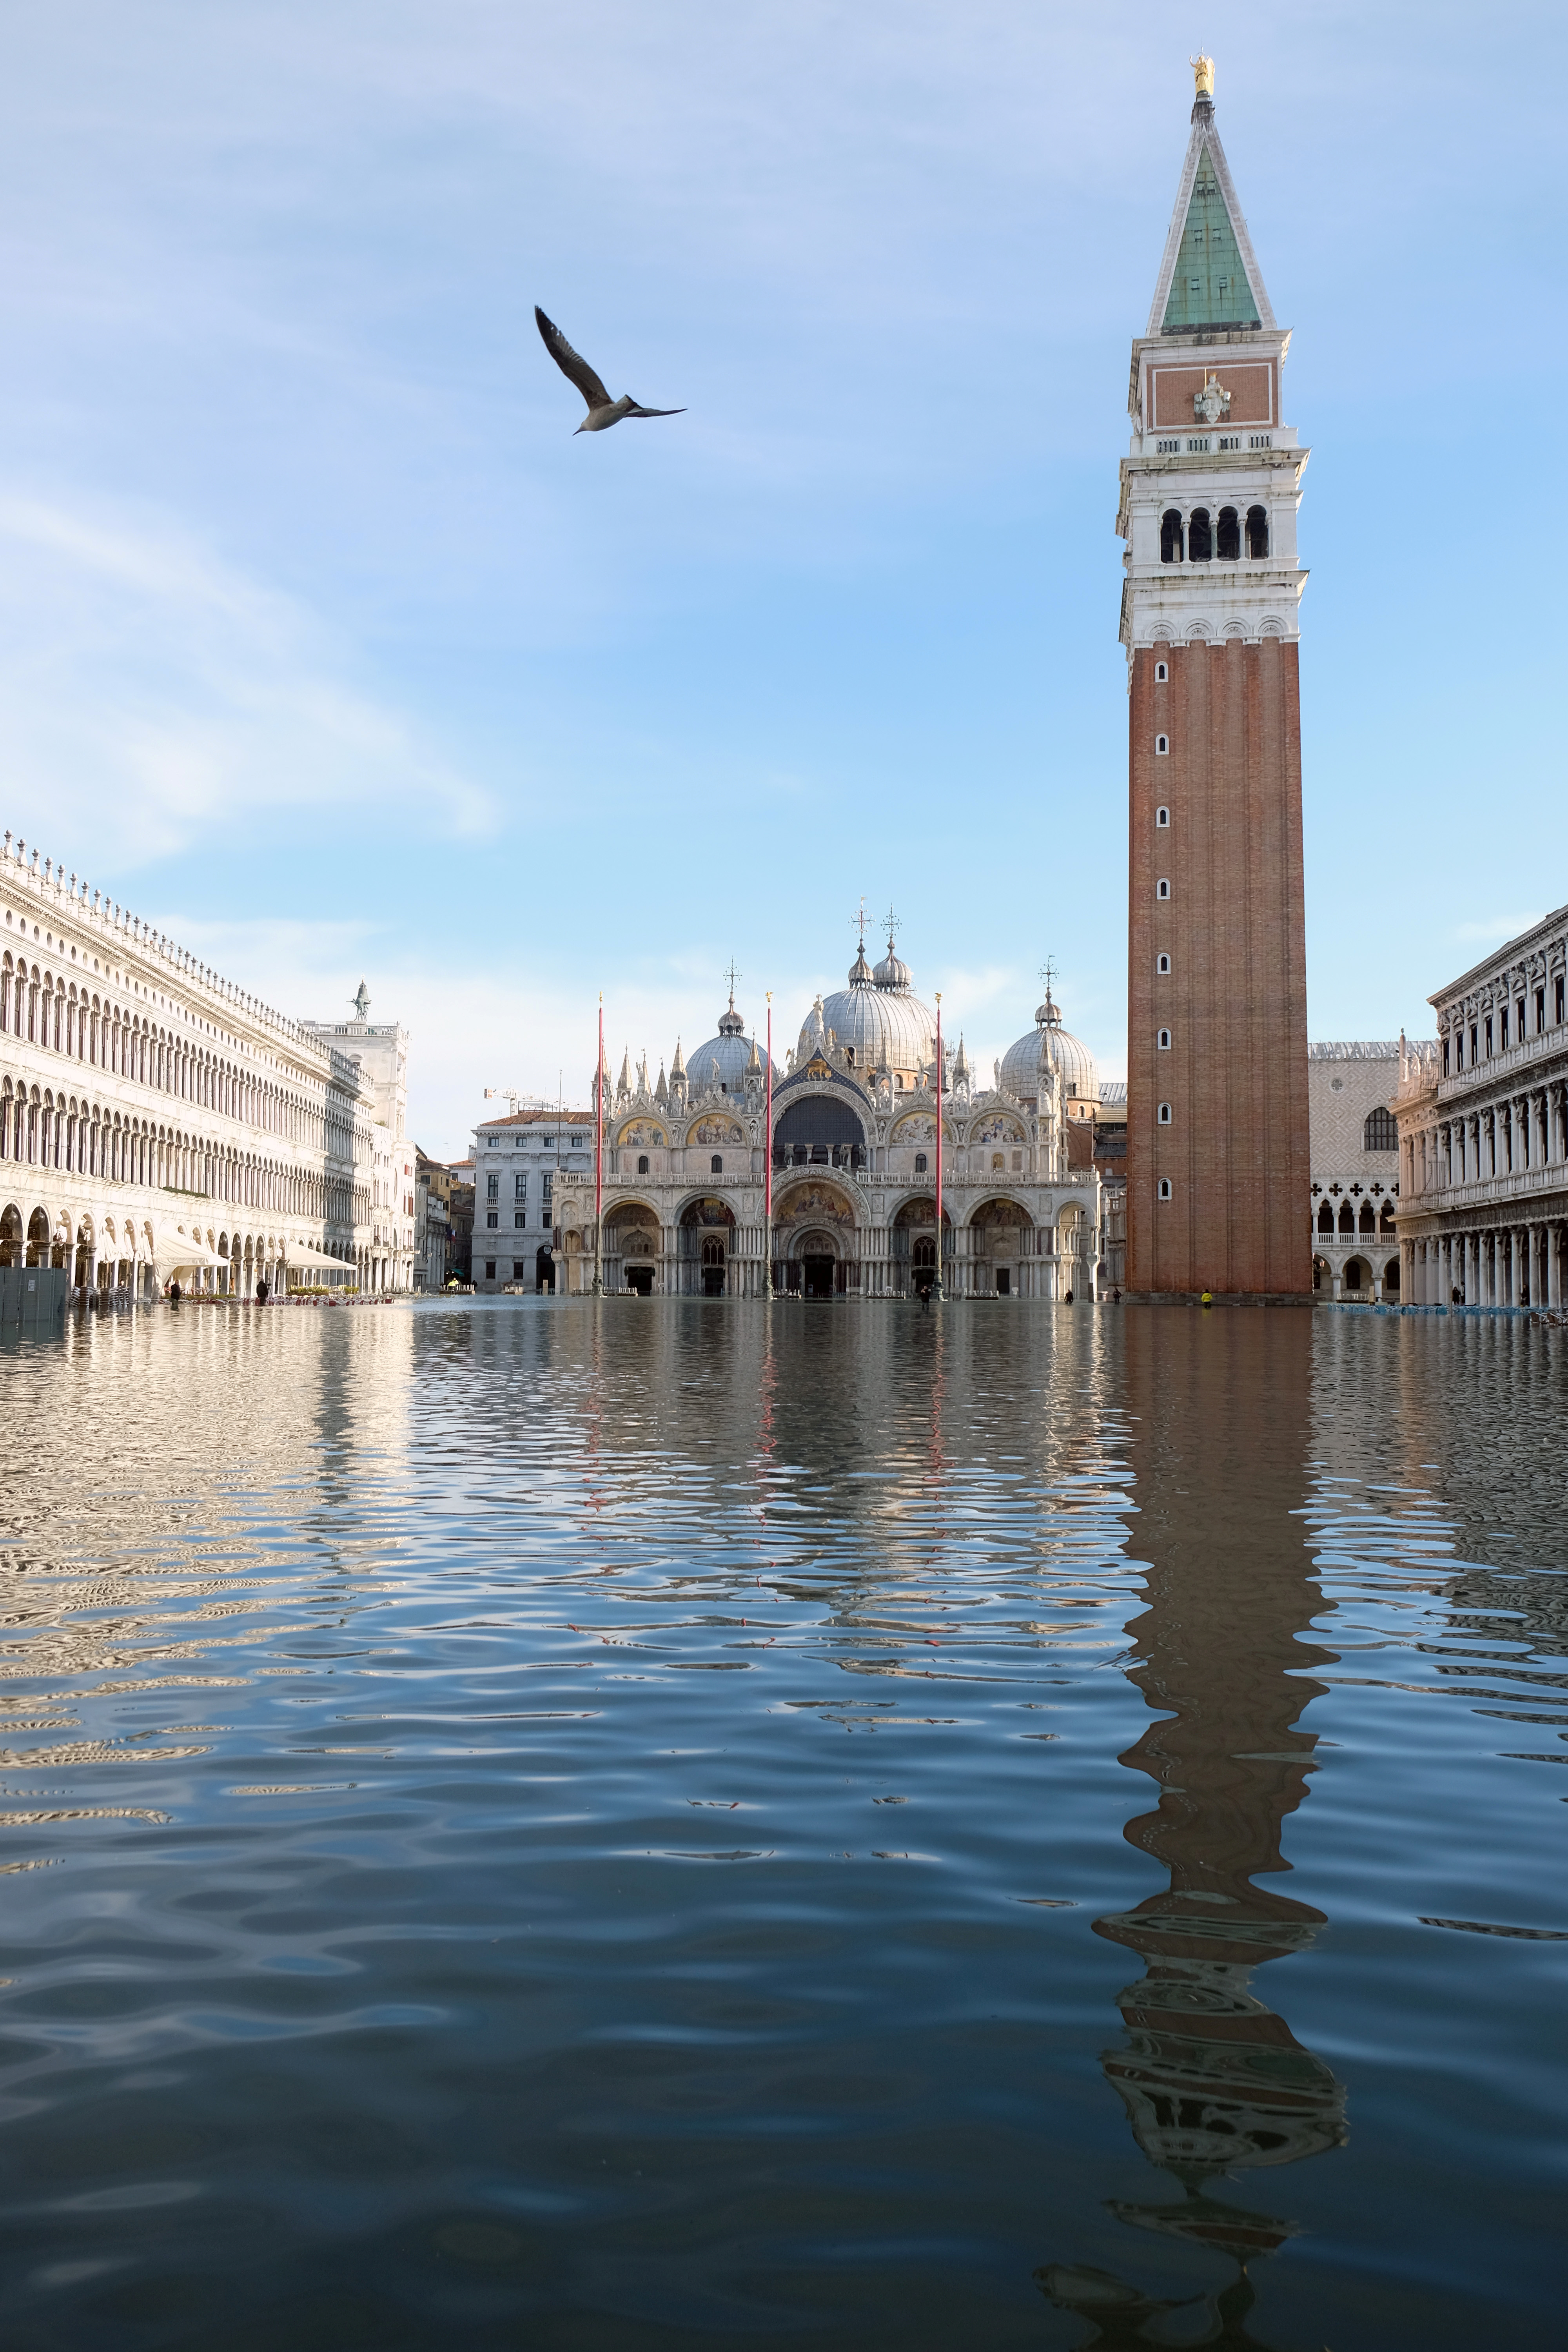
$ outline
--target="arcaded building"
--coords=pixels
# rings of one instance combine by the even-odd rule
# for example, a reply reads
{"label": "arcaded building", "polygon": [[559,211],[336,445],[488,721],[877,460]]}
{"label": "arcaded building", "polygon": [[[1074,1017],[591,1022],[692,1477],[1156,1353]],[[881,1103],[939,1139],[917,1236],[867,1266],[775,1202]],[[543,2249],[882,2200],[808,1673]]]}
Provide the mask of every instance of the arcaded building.
{"label": "arcaded building", "polygon": [[401,1126],[408,1034],[394,1024],[371,1028],[363,984],[353,1021],[315,1027],[278,1013],[120,906],[5,835],[0,848],[0,1264],[59,1267],[80,1301],[148,1299],[176,1279],[184,1290],[249,1296],[257,1284],[408,1288],[413,1255],[413,1155]]}
{"label": "arcaded building", "polygon": [[1418,1047],[1404,1045],[1394,1104],[1399,1131],[1400,1184],[1398,1223],[1404,1296],[1414,1303],[1559,1308],[1568,1296],[1568,913],[1559,909],[1434,994],[1438,1037]]}
{"label": "arcaded building", "polygon": [[712,1036],[650,1083],[645,1061],[634,1080],[626,1063],[614,1089],[605,1071],[604,1217],[596,1234],[593,1167],[565,1167],[552,1174],[553,1253],[560,1287],[574,1295],[599,1279],[606,1291],[730,1296],[776,1293],[867,1299],[913,1295],[934,1282],[940,1230],[942,1289],[952,1297],[1090,1299],[1097,1290],[1100,1182],[1092,1160],[1098,1084],[1093,1060],[1047,995],[1030,1028],[998,1063],[990,1087],[978,1084],[959,1041],[942,1043],[941,1219],[937,1196],[937,1022],[889,938],[887,956],[872,969],[862,949],[843,989],[816,1001],[771,1085],[762,1049],[731,999]]}
{"label": "arcaded building", "polygon": [[1286,416],[1282,376],[1290,334],[1277,323],[1215,125],[1211,61],[1200,58],[1188,144],[1145,333],[1132,344],[1129,402],[1132,425],[1117,527],[1126,544],[1121,630],[1129,665],[1131,835],[1126,1286],[1132,1295],[1301,1298],[1310,1291],[1311,1257],[1305,1208],[1310,1181],[1298,654],[1300,602],[1306,576],[1297,562],[1297,510],[1308,454]]}

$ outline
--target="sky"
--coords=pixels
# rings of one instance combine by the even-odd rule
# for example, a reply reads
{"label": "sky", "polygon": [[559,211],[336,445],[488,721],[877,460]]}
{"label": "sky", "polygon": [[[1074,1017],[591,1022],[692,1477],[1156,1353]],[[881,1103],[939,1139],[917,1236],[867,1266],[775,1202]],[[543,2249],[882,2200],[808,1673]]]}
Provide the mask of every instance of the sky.
{"label": "sky", "polygon": [[[1284,412],[1311,448],[1300,519],[1310,1029],[1316,1039],[1430,1034],[1429,992],[1568,895],[1568,812],[1552,589],[1562,519],[1544,415],[1562,375],[1564,11],[1397,5],[1249,12],[1235,31],[1176,6],[803,0],[597,0],[590,11],[513,0],[57,1],[42,11],[7,4],[0,119],[0,822],[286,1013],[342,1018],[357,984],[411,1032],[410,1126],[428,1151],[461,1153],[490,1087],[583,1100],[601,991],[612,1064],[712,1035],[733,957],[739,1009],[760,1030],[771,989],[777,1055],[854,957],[856,908],[898,909],[900,950],[982,1070],[1031,1024],[1047,954],[1067,1019],[1111,1076],[1125,1071],[1126,701],[1115,513],[1131,341],[1144,327],[1188,131],[1194,49],[1215,54],[1217,119],[1277,317],[1293,329]],[[684,415],[574,438],[582,406],[537,340],[537,300],[611,384]]]}

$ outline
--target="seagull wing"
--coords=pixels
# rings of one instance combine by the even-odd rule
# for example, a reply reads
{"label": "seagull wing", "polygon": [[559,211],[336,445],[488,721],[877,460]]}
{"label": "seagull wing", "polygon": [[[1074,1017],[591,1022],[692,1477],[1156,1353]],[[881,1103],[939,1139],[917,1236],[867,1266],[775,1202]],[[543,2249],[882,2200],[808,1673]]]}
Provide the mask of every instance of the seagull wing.
{"label": "seagull wing", "polygon": [[535,316],[542,341],[560,369],[583,394],[590,409],[612,405],[610,397],[602,381],[589,364],[577,353],[559,329],[536,304]]}
{"label": "seagull wing", "polygon": [[634,402],[626,412],[627,416],[645,417],[667,416],[678,414],[687,413],[684,407],[663,410],[643,406]]}

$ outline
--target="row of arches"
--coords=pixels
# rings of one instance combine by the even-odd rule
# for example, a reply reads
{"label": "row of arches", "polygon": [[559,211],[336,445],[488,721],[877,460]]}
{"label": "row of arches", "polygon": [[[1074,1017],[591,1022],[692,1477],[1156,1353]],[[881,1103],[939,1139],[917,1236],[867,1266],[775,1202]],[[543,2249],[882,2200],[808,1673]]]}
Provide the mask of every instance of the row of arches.
{"label": "row of arches", "polygon": [[0,1160],[176,1192],[194,1193],[232,1205],[258,1208],[324,1223],[351,1224],[369,1221],[369,1186],[352,1186],[344,1180],[194,1135],[84,1097],[15,1081],[0,1077]]}
{"label": "row of arches", "polygon": [[[938,1263],[935,1194],[917,1192],[902,1202],[888,1225],[872,1224],[841,1186],[813,1174],[785,1189],[775,1201],[773,1229],[742,1225],[733,1204],[716,1193],[690,1195],[670,1213],[653,1198],[621,1198],[606,1208],[600,1269],[606,1290],[720,1297],[756,1295],[768,1269],[774,1292],[809,1296],[910,1296],[932,1285]],[[1095,1229],[1081,1202],[1058,1203],[1053,1224],[1037,1223],[1026,1204],[1003,1192],[977,1201],[955,1221],[944,1208],[941,1222],[943,1287],[955,1297],[1093,1295]],[[591,1210],[584,1203],[584,1224],[564,1223],[559,1238],[565,1289],[574,1293],[589,1286],[593,1251]]]}
{"label": "row of arches", "polygon": [[1352,1257],[1336,1272],[1328,1258],[1314,1255],[1312,1271],[1314,1294],[1364,1302],[1396,1299],[1401,1296],[1400,1255],[1384,1255],[1382,1249],[1364,1256],[1358,1255]]}
{"label": "row of arches", "polygon": [[1363,1199],[1358,1211],[1348,1198],[1340,1203],[1337,1213],[1331,1201],[1323,1200],[1317,1213],[1316,1230],[1322,1236],[1337,1235],[1342,1239],[1380,1234],[1392,1242],[1395,1230],[1394,1209],[1392,1199],[1384,1199],[1380,1214],[1369,1199]]}
{"label": "row of arches", "polygon": [[299,1140],[321,1141],[322,1116],[300,1095],[184,1036],[134,1008],[113,1001],[71,978],[5,950],[0,957],[0,1032],[207,1108],[237,1122]]}
{"label": "row of arches", "polygon": [[1185,515],[1177,507],[1165,509],[1161,521],[1161,561],[1166,563],[1241,560],[1244,549],[1248,561],[1265,560],[1270,551],[1268,510],[1259,504],[1247,508],[1244,517],[1235,506],[1222,507],[1215,514],[1207,507],[1197,507]]}
{"label": "row of arches", "polygon": [[212,1227],[154,1234],[153,1221],[126,1209],[75,1214],[64,1209],[51,1213],[40,1203],[26,1213],[14,1198],[0,1208],[0,1265],[58,1268],[68,1272],[74,1288],[104,1292],[118,1290],[148,1293],[173,1275],[195,1288],[247,1295],[258,1279],[274,1280],[288,1251],[278,1236]]}

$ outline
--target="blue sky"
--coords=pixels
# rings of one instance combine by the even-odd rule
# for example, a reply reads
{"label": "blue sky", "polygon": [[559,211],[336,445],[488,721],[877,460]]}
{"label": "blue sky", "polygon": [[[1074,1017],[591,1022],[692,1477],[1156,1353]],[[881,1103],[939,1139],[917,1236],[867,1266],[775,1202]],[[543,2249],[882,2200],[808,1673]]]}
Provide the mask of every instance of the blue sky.
{"label": "blue sky", "polygon": [[[0,820],[288,1011],[330,1017],[358,984],[413,1031],[412,1124],[428,1150],[462,1150],[488,1085],[584,1094],[601,987],[613,1055],[710,1034],[731,953],[749,1016],[773,988],[779,1040],[849,965],[857,901],[901,912],[900,950],[986,1066],[1029,1023],[1048,951],[1069,1022],[1117,1074],[1125,1050],[1125,696],[1114,516],[1131,337],[1143,326],[1185,141],[1194,47],[1216,53],[1218,119],[1277,315],[1294,329],[1285,409],[1313,449],[1301,519],[1310,1032],[1321,1038],[1427,1032],[1426,992],[1568,893],[1568,821],[1551,592],[1562,508],[1547,454],[1562,370],[1564,15],[1556,7],[1428,5],[1253,12],[1235,35],[1175,7],[599,2],[591,12],[481,0],[312,0],[312,5],[62,0],[8,14],[1,105]],[[537,299],[612,383],[686,415],[574,439],[579,407],[534,334]]]}

